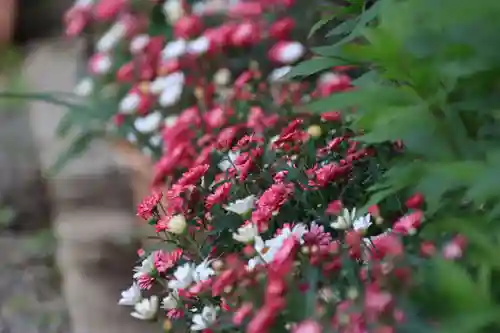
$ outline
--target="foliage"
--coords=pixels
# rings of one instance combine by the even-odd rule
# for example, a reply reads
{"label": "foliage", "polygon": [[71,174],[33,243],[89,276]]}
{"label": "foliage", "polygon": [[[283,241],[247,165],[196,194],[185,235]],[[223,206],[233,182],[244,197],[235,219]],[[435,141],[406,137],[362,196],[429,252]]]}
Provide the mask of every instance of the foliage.
{"label": "foliage", "polygon": [[[492,256],[498,245],[498,196],[496,171],[498,134],[497,97],[498,49],[496,45],[498,24],[494,17],[500,13],[498,1],[483,1],[479,7],[468,1],[384,1],[379,1],[378,24],[364,28],[357,42],[327,46],[314,50],[326,60],[349,59],[368,70],[356,83],[356,90],[330,96],[309,106],[312,112],[322,112],[333,109],[346,110],[357,107],[353,119],[355,128],[364,129],[366,134],[358,139],[362,142],[372,144],[398,139],[404,141],[404,153],[392,160],[382,181],[370,189],[371,197],[370,204],[383,203],[392,194],[408,188],[420,192],[426,197],[426,226],[422,232],[434,236],[455,232],[466,234],[470,244],[470,251],[461,266],[447,265],[434,266],[422,290],[427,292],[432,279],[445,280],[432,287],[435,292],[424,297],[426,314],[450,321],[453,332],[459,330],[456,320],[461,317],[461,332],[492,332],[499,329],[495,317],[498,312],[497,293],[492,282],[498,274],[495,261]],[[315,67],[311,65],[310,71],[316,71]],[[302,72],[307,73],[307,68],[301,68]]]}

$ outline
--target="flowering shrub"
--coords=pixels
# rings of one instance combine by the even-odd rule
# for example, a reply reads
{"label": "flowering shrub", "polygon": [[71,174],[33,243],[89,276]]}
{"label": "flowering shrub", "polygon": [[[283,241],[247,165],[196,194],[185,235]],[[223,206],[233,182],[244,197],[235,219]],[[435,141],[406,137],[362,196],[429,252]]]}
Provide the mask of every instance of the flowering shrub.
{"label": "flowering shrub", "polygon": [[[76,94],[87,98],[101,114],[86,112],[88,117],[96,118],[92,125],[100,124],[102,131],[120,136],[141,147],[146,154],[159,158],[162,153],[162,142],[160,134],[163,127],[171,125],[173,120],[170,116],[190,107],[196,106],[208,112],[216,109],[228,99],[227,88],[233,85],[244,85],[247,78],[240,75],[258,62],[260,76],[276,81],[282,79],[289,70],[291,65],[309,55],[305,44],[308,31],[313,22],[319,18],[320,10],[302,2],[290,1],[195,1],[191,4],[180,0],[154,2],[101,0],[94,2],[78,0],[66,15],[67,34],[71,36],[78,35],[87,29],[102,32],[95,44],[95,52],[88,61],[88,74],[75,89]],[[301,99],[301,93],[297,90],[294,98]],[[75,122],[83,122],[81,113]]]}
{"label": "flowering shrub", "polygon": [[[123,292],[119,304],[132,307],[131,315],[141,320],[160,320],[165,331],[240,332],[343,332],[496,332],[498,328],[496,290],[492,283],[498,272],[494,254],[498,246],[496,190],[491,189],[498,159],[492,148],[497,142],[494,112],[476,115],[472,108],[496,109],[497,61],[490,45],[482,47],[455,32],[479,30],[483,35],[497,38],[497,27],[485,10],[462,0],[439,0],[435,9],[430,0],[407,0],[353,1],[338,14],[354,15],[328,33],[343,37],[340,43],[313,49],[317,56],[291,68],[296,62],[311,57],[304,44],[307,31],[299,18],[313,16],[322,7],[293,1],[197,2],[192,4],[171,0],[160,3],[103,0],[92,6],[79,2],[68,15],[68,33],[78,33],[91,17],[101,23],[119,20],[97,44],[98,53],[89,60],[91,79],[84,88],[100,87],[92,93],[101,99],[107,85],[117,88],[112,114],[117,129],[156,160],[151,194],[138,207],[137,212],[156,232],[157,246],[139,251],[140,261],[134,270],[132,286]],[[329,27],[330,19],[324,19],[312,31]],[[498,13],[498,4],[487,0],[493,13]],[[291,75],[308,77],[300,81],[290,81]],[[424,16],[430,25],[425,29],[419,24]],[[355,71],[366,72],[356,79]],[[82,89],[84,96],[93,89]]]}

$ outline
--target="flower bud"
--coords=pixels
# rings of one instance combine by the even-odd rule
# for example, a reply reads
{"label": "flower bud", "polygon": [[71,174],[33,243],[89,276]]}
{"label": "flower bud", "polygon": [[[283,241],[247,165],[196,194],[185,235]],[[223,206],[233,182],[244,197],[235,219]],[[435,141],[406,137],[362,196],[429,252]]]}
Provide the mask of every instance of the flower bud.
{"label": "flower bud", "polygon": [[175,215],[168,221],[167,230],[168,232],[179,235],[183,233],[186,230],[187,224],[185,217],[183,215],[179,214],[180,215]]}
{"label": "flower bud", "polygon": [[307,129],[307,132],[311,137],[315,138],[319,138],[322,134],[322,130],[320,126],[318,125],[312,125]]}

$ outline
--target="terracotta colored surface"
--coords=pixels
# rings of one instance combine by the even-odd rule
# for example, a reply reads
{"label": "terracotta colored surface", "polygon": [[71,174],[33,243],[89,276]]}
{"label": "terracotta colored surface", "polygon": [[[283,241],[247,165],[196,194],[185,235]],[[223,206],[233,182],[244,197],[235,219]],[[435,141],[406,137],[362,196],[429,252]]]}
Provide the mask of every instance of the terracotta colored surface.
{"label": "terracotta colored surface", "polygon": [[10,41],[13,35],[14,24],[16,16],[16,0],[0,0],[0,43],[2,44]]}

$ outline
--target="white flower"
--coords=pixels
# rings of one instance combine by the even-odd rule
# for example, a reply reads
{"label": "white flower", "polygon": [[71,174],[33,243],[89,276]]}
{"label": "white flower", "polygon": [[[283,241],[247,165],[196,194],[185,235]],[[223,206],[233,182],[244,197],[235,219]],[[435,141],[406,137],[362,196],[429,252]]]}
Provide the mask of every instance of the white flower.
{"label": "white flower", "polygon": [[249,260],[247,265],[247,269],[252,270],[256,265],[269,263],[273,260],[275,255],[282,245],[285,239],[279,237],[264,242],[260,236],[256,236],[254,240],[254,248],[258,254],[257,256]]}
{"label": "white flower", "polygon": [[236,159],[240,154],[241,153],[237,152],[229,151],[227,155],[219,162],[218,166],[221,171],[226,171],[233,166]]}
{"label": "white flower", "polygon": [[303,237],[308,231],[307,225],[299,223],[290,228],[289,226],[282,228],[279,235],[271,239],[266,242],[269,246],[274,247],[278,247],[280,248],[284,241],[290,237],[290,236],[294,236],[299,242],[303,243]]}
{"label": "white flower", "polygon": [[335,229],[345,230],[351,227],[355,218],[356,214],[356,209],[354,208],[350,213],[348,209],[344,208],[343,213],[343,215],[339,216],[338,217],[336,221],[331,223],[331,227]]}
{"label": "white flower", "polygon": [[159,94],[165,91],[165,90],[177,85],[182,86],[184,85],[185,78],[184,73],[180,72],[176,72],[166,76],[160,77],[156,79],[151,83],[150,87],[150,91],[154,94]]}
{"label": "white flower", "polygon": [[340,76],[337,74],[332,72],[328,72],[321,75],[318,80],[318,84],[323,84],[328,83],[332,81],[336,81],[340,80]]}
{"label": "white flower", "polygon": [[159,98],[159,104],[164,107],[168,107],[173,105],[179,101],[183,91],[183,86],[178,84],[165,89],[161,94]]}
{"label": "white flower", "polygon": [[93,5],[94,4],[94,0],[76,0],[74,4],[75,7],[89,7]]}
{"label": "white flower", "polygon": [[210,41],[207,37],[203,36],[200,37],[188,43],[187,48],[187,52],[194,55],[200,55],[205,53],[209,50],[210,46]]}
{"label": "white flower", "polygon": [[80,81],[76,87],[75,86],[74,93],[77,95],[82,97],[86,97],[90,95],[93,92],[94,88],[94,81],[90,78],[87,77]]}
{"label": "white flower", "polygon": [[148,44],[150,40],[150,36],[146,34],[142,34],[135,37],[131,40],[129,48],[131,53],[134,54],[138,53],[144,50],[144,49]]}
{"label": "white flower", "polygon": [[141,99],[141,97],[136,93],[131,93],[127,95],[121,100],[121,101],[119,105],[119,111],[124,114],[131,114],[136,110],[140,103]]}
{"label": "white flower", "polygon": [[168,283],[168,287],[175,290],[180,289],[185,289],[192,284],[193,280],[193,275],[195,268],[193,264],[188,262],[181,266],[177,268],[173,275],[174,275],[174,279],[170,280]]}
{"label": "white flower", "polygon": [[134,272],[135,272],[133,276],[136,280],[138,278],[142,275],[145,274],[149,274],[154,271],[155,267],[154,262],[154,258],[153,254],[151,254],[143,260],[141,264],[141,266],[137,266],[134,268]]}
{"label": "white flower", "polygon": [[162,300],[162,308],[166,310],[169,310],[177,308],[178,304],[179,295],[177,290],[175,290]]}
{"label": "white flower", "polygon": [[246,198],[237,200],[230,204],[223,207],[226,210],[240,215],[244,215],[248,213],[253,209],[256,199],[255,195],[251,195],[247,197]]}
{"label": "white flower", "polygon": [[253,241],[259,234],[256,225],[252,223],[248,223],[248,224],[242,226],[238,228],[237,232],[232,235],[233,239],[239,242],[244,243],[249,243]]}
{"label": "white flower", "polygon": [[176,124],[178,117],[179,116],[173,115],[166,117],[164,123],[167,128],[174,126]]}
{"label": "white flower", "polygon": [[226,68],[221,68],[223,69],[219,69],[214,75],[214,77],[213,79],[215,84],[221,86],[225,86],[229,84],[231,79],[231,74],[230,70]]}
{"label": "white flower", "polygon": [[293,63],[300,59],[304,54],[306,49],[305,48],[300,42],[291,42],[282,48],[280,55],[280,60],[284,63]]}
{"label": "white flower", "polygon": [[182,39],[179,39],[168,43],[167,44],[162,51],[162,57],[165,61],[166,60],[174,58],[177,58],[185,54],[187,50],[187,44],[186,40]]}
{"label": "white flower", "polygon": [[126,33],[126,27],[123,23],[119,22],[114,25],[101,37],[97,43],[96,48],[99,52],[108,52],[112,50],[120,41],[124,37]]}
{"label": "white flower", "polygon": [[130,132],[131,133],[128,133],[126,137],[127,141],[133,144],[137,143],[137,138],[135,134]]}
{"label": "white flower", "polygon": [[161,113],[157,111],[143,117],[137,118],[134,122],[134,126],[138,132],[143,133],[150,133],[156,130],[160,125],[163,117]]}
{"label": "white flower", "polygon": [[195,268],[193,275],[193,278],[196,283],[202,282],[208,280],[211,276],[215,274],[214,270],[212,269],[210,265],[211,265],[212,261],[207,258]]}
{"label": "white flower", "polygon": [[141,292],[139,286],[134,282],[130,288],[121,292],[121,298],[118,303],[120,305],[133,306],[137,303],[142,299]]}
{"label": "white flower", "polygon": [[191,326],[191,330],[194,331],[200,331],[205,329],[212,325],[216,320],[217,314],[217,310],[215,307],[211,306],[205,306],[203,309],[201,314],[195,314],[193,317],[193,325]]}
{"label": "white flower", "polygon": [[169,0],[164,3],[163,7],[163,11],[167,19],[170,24],[174,24],[177,21],[183,16],[184,16],[184,10],[182,4],[180,0]]}
{"label": "white flower", "polygon": [[151,296],[151,298],[149,299],[144,299],[136,304],[135,305],[134,310],[131,314],[132,317],[142,320],[150,320],[154,318],[158,309],[159,301],[157,296]]}
{"label": "white flower", "polygon": [[355,231],[362,231],[366,230],[372,225],[371,216],[370,214],[366,214],[365,216],[362,216],[358,218],[353,222],[352,226]]}
{"label": "white flower", "polygon": [[181,213],[170,218],[167,225],[167,231],[174,234],[178,235],[182,234],[185,230],[187,226],[187,223],[185,217]]}
{"label": "white flower", "polygon": [[152,136],[149,141],[152,146],[156,147],[161,145],[162,141],[162,136],[158,134],[157,134],[153,136]]}
{"label": "white flower", "polygon": [[94,60],[91,67],[92,67],[92,71],[97,74],[106,74],[111,69],[112,65],[112,61],[110,57],[106,55],[102,55]]}
{"label": "white flower", "polygon": [[269,76],[269,80],[272,82],[277,82],[282,80],[290,71],[292,67],[290,66],[285,66],[274,69]]}

